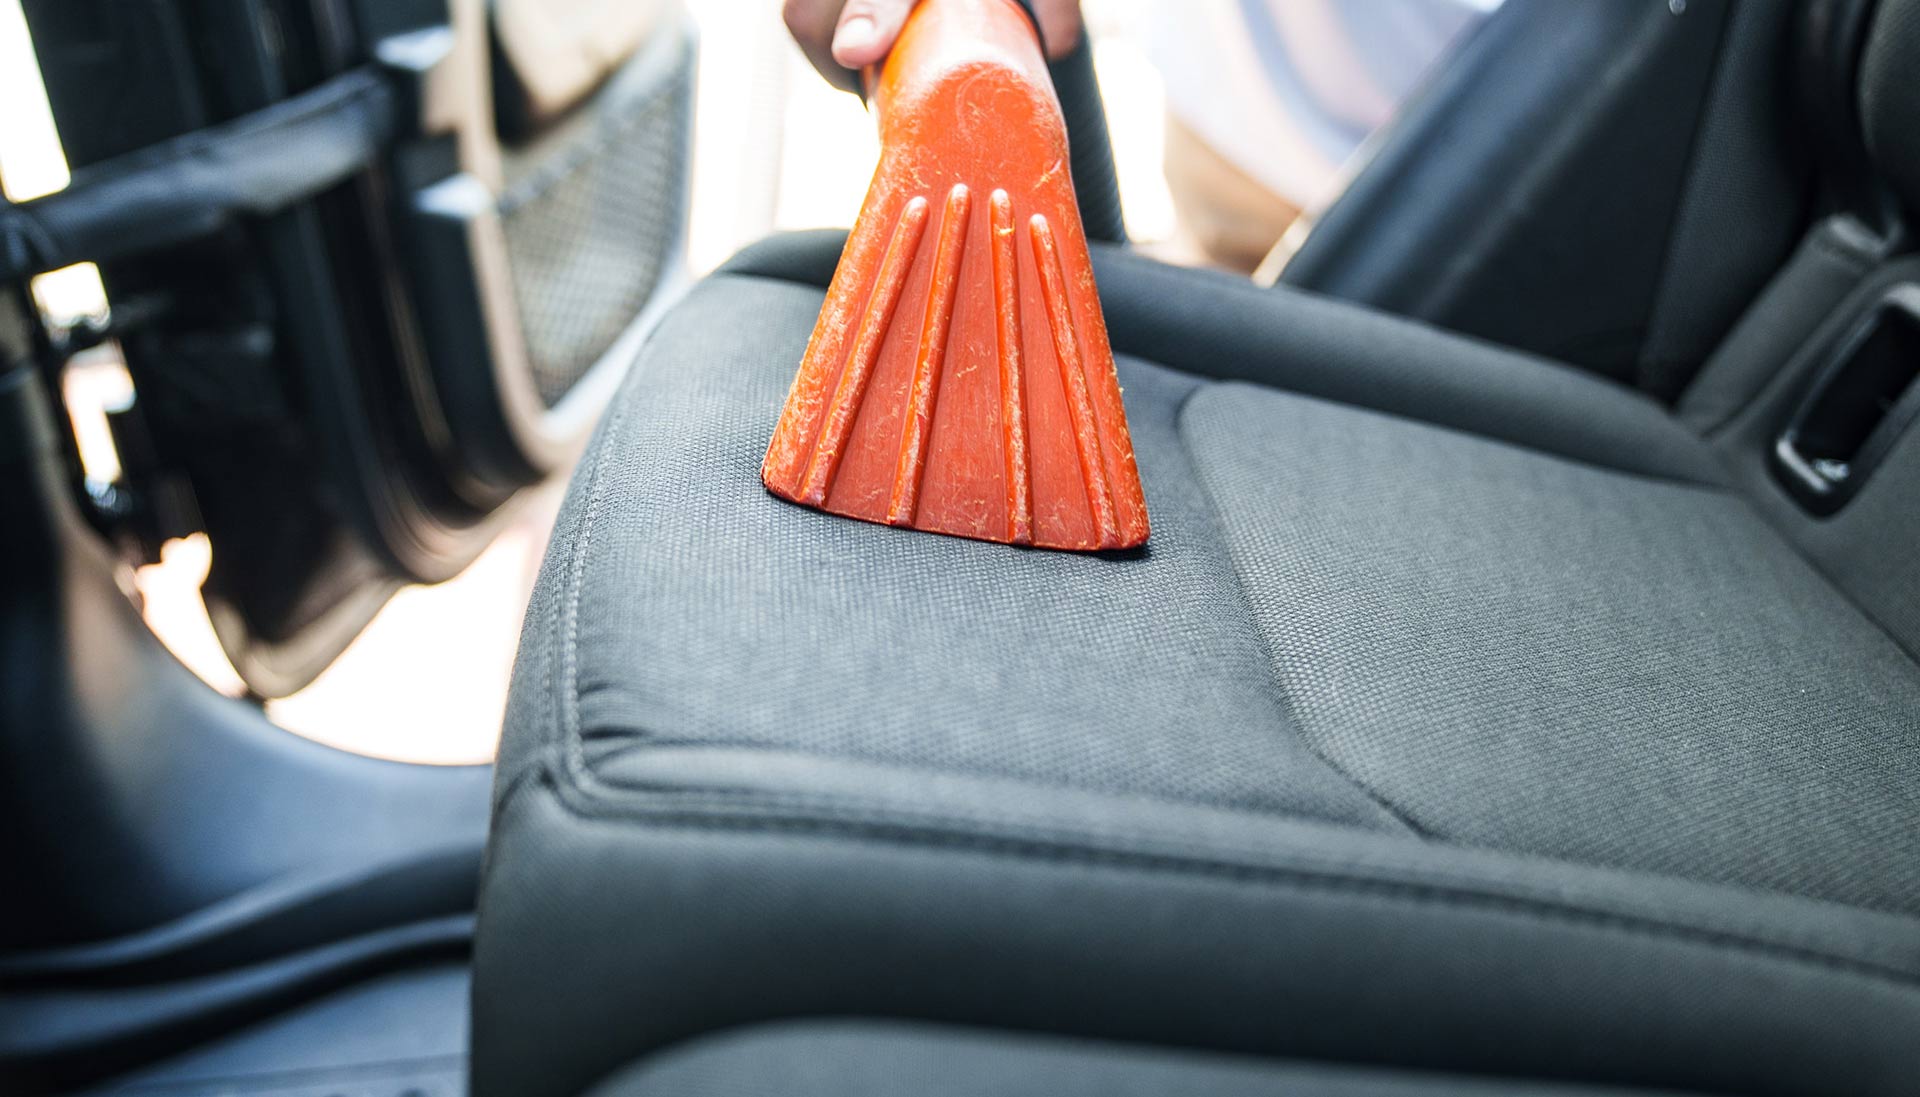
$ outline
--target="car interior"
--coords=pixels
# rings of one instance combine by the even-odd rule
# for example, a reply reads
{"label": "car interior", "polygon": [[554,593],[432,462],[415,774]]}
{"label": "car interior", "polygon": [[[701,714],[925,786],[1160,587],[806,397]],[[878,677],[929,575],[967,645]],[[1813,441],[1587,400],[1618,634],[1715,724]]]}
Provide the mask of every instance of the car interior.
{"label": "car interior", "polygon": [[[0,1092],[308,1097],[808,1097],[1096,1095],[1905,1094],[1920,1088],[1920,260],[1920,0],[1505,0],[1372,141],[1340,197],[1296,229],[1255,279],[1165,262],[1128,243],[1106,114],[1087,41],[1049,66],[1152,531],[1138,548],[1064,553],[850,521],[774,497],[761,463],[848,241],[845,229],[776,233],[695,280],[684,259],[700,37],[680,0],[22,0],[72,184],[0,210]],[[458,576],[548,481],[567,485],[519,639],[496,761],[451,767],[372,759],[289,734],[261,706],[313,682],[401,588]],[[188,533],[212,544],[205,610],[247,696],[210,689],[147,630],[127,575]],[[121,472],[105,481],[83,469],[61,382],[75,357],[112,341],[137,394],[108,414]],[[56,325],[34,304],[33,276],[97,262],[111,313]],[[921,0],[985,10],[1020,0]]]}

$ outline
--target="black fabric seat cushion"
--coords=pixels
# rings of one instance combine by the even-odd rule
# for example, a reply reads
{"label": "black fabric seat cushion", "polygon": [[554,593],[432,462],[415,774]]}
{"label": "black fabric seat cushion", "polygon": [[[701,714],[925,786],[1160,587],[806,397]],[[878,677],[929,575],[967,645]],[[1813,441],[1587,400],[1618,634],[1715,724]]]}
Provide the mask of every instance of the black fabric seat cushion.
{"label": "black fabric seat cushion", "polygon": [[[1649,401],[1572,371],[1327,302],[1103,254],[1100,275],[1155,531],[1146,550],[1108,558],[1027,551],[855,524],[777,502],[758,488],[757,461],[818,307],[831,242],[777,241],[697,289],[654,336],[581,469],[530,611],[501,753],[496,835],[483,901],[476,1006],[476,1090],[484,1094],[566,1093],[646,1051],[718,1026],[768,1017],[853,1011],[1455,1069],[1785,1092],[1846,1077],[1865,1092],[1911,1077],[1920,1011],[1920,671],[1734,495],[1707,450]],[[1178,987],[1204,997],[1176,1016],[1165,999]]]}

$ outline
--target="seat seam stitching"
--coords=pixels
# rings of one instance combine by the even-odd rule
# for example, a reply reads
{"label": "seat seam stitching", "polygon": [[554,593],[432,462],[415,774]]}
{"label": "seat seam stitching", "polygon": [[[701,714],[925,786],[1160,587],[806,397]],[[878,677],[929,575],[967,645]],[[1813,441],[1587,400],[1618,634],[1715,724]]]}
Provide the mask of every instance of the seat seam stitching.
{"label": "seat seam stitching", "polygon": [[[1342,827],[1357,829],[1352,821],[1325,814],[1244,806],[1222,801],[1163,795],[1140,790],[1113,791],[973,768],[920,766],[869,758],[825,754],[754,743],[720,743],[686,740],[661,740],[642,727],[628,732],[634,740],[599,758],[590,769],[592,788],[616,792],[710,793],[715,795],[784,799],[800,804],[845,805],[873,805],[887,811],[895,807],[885,801],[811,792],[787,793],[713,785],[674,784],[671,788],[645,781],[611,780],[599,773],[599,767],[613,760],[660,749],[783,753],[806,761],[883,767],[903,777],[956,777],[967,780],[1003,781],[1040,792],[1057,791],[1116,800],[1134,800],[1186,809],[1196,809],[1255,819]],[[1001,811],[995,817],[1011,821],[1045,821],[1043,816],[1027,816]]]}
{"label": "seat seam stitching", "polygon": [[[1839,956],[1812,946],[1764,940],[1722,928],[1683,925],[1650,917],[1456,885],[1343,875],[1335,870],[1240,863],[1179,852],[1095,847],[1103,836],[1065,831],[1046,835],[1018,825],[1012,835],[983,834],[969,828],[977,821],[932,818],[900,820],[878,819],[869,814],[847,817],[831,811],[817,818],[756,818],[676,807],[673,811],[622,812],[618,818],[636,819],[653,829],[682,829],[716,833],[811,836],[948,851],[1004,854],[1028,859],[1253,882],[1335,894],[1367,893],[1461,909],[1502,911],[1543,921],[1615,929],[1635,935],[1732,950],[1861,976],[1911,989],[1920,989],[1920,972],[1899,969],[1882,960]],[[587,812],[569,800],[562,785],[550,785],[556,803],[575,818],[605,820],[610,816]],[[779,809],[798,810],[826,806],[802,802],[792,808],[762,794],[743,794]],[[1229,849],[1227,854],[1253,855]]]}
{"label": "seat seam stitching", "polygon": [[624,429],[629,401],[620,399],[596,450],[593,467],[588,480],[588,502],[581,520],[578,538],[569,562],[562,641],[563,658],[561,687],[555,691],[561,706],[560,729],[566,761],[576,779],[588,772],[580,729],[579,660],[578,656],[579,610],[589,549],[593,540],[606,490],[607,455],[614,450]]}
{"label": "seat seam stitching", "polygon": [[[1586,457],[1556,450],[1518,439],[1490,433],[1465,425],[1440,421],[1414,412],[1389,409],[1353,399],[1289,388],[1257,379],[1230,377],[1213,379],[1206,383],[1216,386],[1237,386],[1283,397],[1311,401],[1347,410],[1419,426],[1514,451],[1527,456],[1561,462],[1587,471],[1676,488],[1694,490],[1706,493],[1741,496],[1741,489],[1730,479],[1706,480],[1675,473],[1636,470],[1594,457]],[[1707,442],[1699,440],[1713,468],[1723,473],[1727,471]]]}
{"label": "seat seam stitching", "polygon": [[1432,835],[1406,811],[1331,758],[1303,732],[1303,725],[1291,695],[1279,677],[1276,653],[1259,620],[1243,569],[1228,538],[1222,510],[1188,441],[1186,427],[1188,409],[1196,396],[1220,382],[1202,382],[1181,398],[1174,412],[1172,433],[1183,457],[1193,471],[1200,498],[1219,538],[1219,547],[1233,579],[1232,586],[1244,611],[1267,671],[1268,677],[1290,726],[1283,731],[1291,735],[1315,758],[1415,836],[1428,839]]}

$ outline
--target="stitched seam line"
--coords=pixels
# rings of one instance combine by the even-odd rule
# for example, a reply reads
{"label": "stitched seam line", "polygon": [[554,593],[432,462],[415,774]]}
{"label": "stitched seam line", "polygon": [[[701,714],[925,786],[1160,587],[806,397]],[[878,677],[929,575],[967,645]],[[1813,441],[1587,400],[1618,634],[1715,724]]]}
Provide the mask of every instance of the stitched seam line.
{"label": "stitched seam line", "polygon": [[580,732],[578,635],[579,631],[579,609],[584,582],[587,553],[591,545],[606,492],[606,471],[608,454],[615,450],[626,423],[628,399],[616,399],[616,407],[603,439],[597,445],[593,468],[588,481],[588,504],[583,515],[568,571],[564,620],[562,682],[555,695],[560,707],[560,726],[567,762],[576,777],[588,773]]}
{"label": "stitched seam line", "polygon": [[1738,495],[1737,487],[1725,480],[1702,480],[1679,474],[1635,470],[1602,460],[1549,449],[1534,443],[1490,433],[1474,427],[1423,417],[1412,411],[1393,410],[1372,405],[1361,401],[1288,388],[1262,380],[1233,377],[1215,380],[1211,384],[1247,388],[1292,399],[1303,400],[1409,424],[1517,452],[1528,456],[1561,463],[1597,473],[1674,488],[1726,495]]}
{"label": "stitched seam line", "polygon": [[1199,461],[1187,443],[1185,419],[1193,398],[1213,386],[1199,385],[1183,397],[1175,411],[1173,435],[1194,474],[1194,479],[1211,520],[1219,535],[1219,546],[1234,580],[1233,585],[1265,662],[1270,682],[1292,726],[1288,729],[1311,755],[1317,758],[1332,772],[1341,777],[1410,833],[1423,838],[1430,837],[1430,832],[1403,809],[1337,762],[1301,731],[1303,723],[1289,692],[1279,678],[1277,654],[1260,623],[1242,566],[1227,536],[1223,513]]}
{"label": "stitched seam line", "polygon": [[[966,808],[930,810],[892,800],[845,793],[798,792],[670,784],[612,783],[596,778],[593,787],[574,786],[582,798],[638,794],[673,801],[670,809],[607,799],[614,807],[612,814],[644,820],[663,811],[727,812],[732,813],[801,812],[859,824],[873,822],[984,834],[980,827],[997,828],[1043,842],[1089,847],[1119,841],[1144,854],[1203,860],[1231,857],[1257,865],[1270,859],[1267,847],[1211,840],[1191,840],[1133,828],[1091,828],[1050,816],[1000,808],[989,814],[968,812]],[[1245,817],[1275,823],[1370,835],[1377,834],[1338,820],[1251,810],[1239,813]],[[1858,907],[1848,904],[1788,895],[1795,899],[1896,916],[1920,923],[1904,912]],[[1414,866],[1383,866],[1411,881],[1435,875]],[[1226,814],[1212,805],[1183,801],[1158,800],[1164,804]],[[1493,851],[1495,855],[1529,860],[1556,861],[1538,855]],[[1629,869],[1602,868],[1605,872],[1656,875]],[[579,811],[584,817],[596,814],[589,805]],[[1302,869],[1338,874],[1337,865],[1324,870]],[[1710,884],[1723,889],[1739,885]]]}
{"label": "stitched seam line", "polygon": [[[1099,851],[1107,843],[1132,843],[1127,853],[1200,862],[1218,861],[1220,855],[1237,858],[1258,869],[1265,851],[1252,847],[1168,840],[1164,837],[1131,832],[1090,830],[1062,824],[1059,820],[1011,811],[996,811],[991,818],[903,807],[899,803],[832,794],[654,787],[641,791],[674,800],[673,807],[630,806],[613,814],[646,822],[662,817],[729,815],[746,825],[748,821],[779,817],[779,813],[802,814],[809,819],[854,827],[894,827],[989,840],[1013,840]],[[1369,833],[1347,825],[1303,818],[1304,825]],[[995,835],[981,830],[982,825],[1001,828],[1006,834]],[[584,806],[576,812],[584,817],[600,817]],[[1338,875],[1331,867],[1323,874]]]}
{"label": "stitched seam line", "polygon": [[[1025,859],[1285,886],[1330,894],[1365,894],[1462,909],[1512,913],[1565,924],[1616,930],[1644,937],[1719,948],[1866,977],[1909,989],[1920,987],[1920,972],[1900,969],[1883,962],[1835,955],[1812,947],[1759,939],[1727,930],[1679,924],[1648,917],[1443,884],[1357,878],[1332,871],[1237,863],[1220,859],[1095,847],[1043,837],[998,835],[866,818],[794,817],[751,818],[683,810],[629,810],[619,813],[655,828],[771,836],[792,835],[848,839],[889,845],[1016,856]],[[579,819],[606,819],[570,801],[565,785],[548,784],[561,808]]]}
{"label": "stitched seam line", "polygon": [[[1143,790],[1114,791],[973,767],[912,764],[876,758],[813,753],[793,747],[755,743],[672,738],[642,727],[596,728],[581,733],[582,742],[619,742],[615,747],[600,754],[588,768],[593,789],[677,795],[707,793],[764,799],[788,795],[759,789],[655,783],[642,780],[608,780],[599,770],[611,761],[652,751],[673,749],[702,751],[781,754],[812,761],[883,768],[902,777],[942,777],[1010,783],[1040,793],[1056,792],[1100,797],[1112,801],[1136,801],[1265,820],[1296,821],[1311,824],[1357,828],[1349,819],[1300,809],[1283,811],[1211,799],[1159,794]],[[856,803],[890,811],[891,801],[809,793],[802,797],[816,797],[819,803]],[[1046,819],[1042,816],[1021,816],[996,809],[994,819]]]}

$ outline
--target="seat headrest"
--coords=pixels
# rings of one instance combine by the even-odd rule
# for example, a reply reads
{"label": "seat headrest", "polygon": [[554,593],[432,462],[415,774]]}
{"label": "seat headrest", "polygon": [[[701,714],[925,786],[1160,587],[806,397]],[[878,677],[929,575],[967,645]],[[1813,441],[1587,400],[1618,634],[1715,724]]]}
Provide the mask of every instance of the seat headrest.
{"label": "seat headrest", "polygon": [[1867,149],[1880,174],[1896,192],[1910,214],[1920,215],[1920,76],[1920,0],[1880,0],[1862,56],[1859,85],[1859,110]]}

